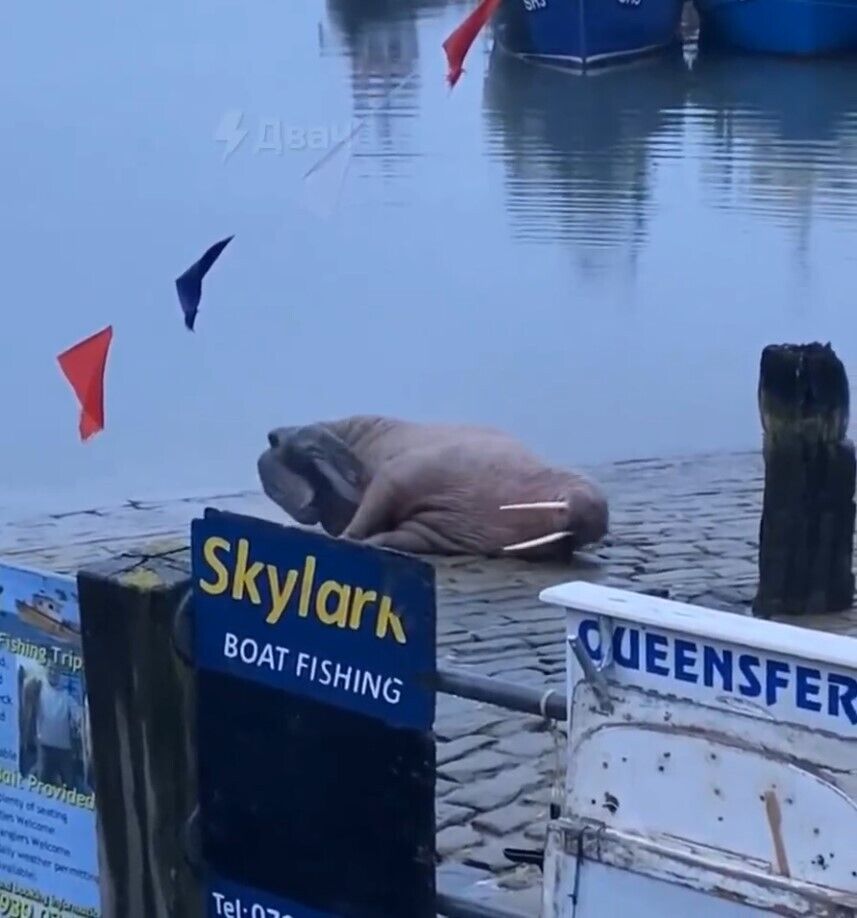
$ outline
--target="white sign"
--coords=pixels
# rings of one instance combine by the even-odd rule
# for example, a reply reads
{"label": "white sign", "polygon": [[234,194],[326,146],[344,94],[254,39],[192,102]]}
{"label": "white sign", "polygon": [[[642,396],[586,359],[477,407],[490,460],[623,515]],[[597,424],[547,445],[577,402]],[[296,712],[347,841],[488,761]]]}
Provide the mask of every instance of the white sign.
{"label": "white sign", "polygon": [[565,811],[549,828],[546,856],[544,918],[596,918],[625,911],[636,898],[636,915],[857,915],[857,869],[853,841],[857,810],[857,649],[855,639],[692,606],[587,583],[567,583],[543,591],[540,598],[567,611],[569,721]]}

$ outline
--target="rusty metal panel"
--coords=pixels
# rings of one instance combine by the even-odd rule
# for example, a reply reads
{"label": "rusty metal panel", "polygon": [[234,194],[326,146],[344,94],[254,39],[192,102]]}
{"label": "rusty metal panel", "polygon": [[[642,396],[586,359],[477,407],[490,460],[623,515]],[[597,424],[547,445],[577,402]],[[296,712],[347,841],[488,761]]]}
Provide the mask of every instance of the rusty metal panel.
{"label": "rusty metal panel", "polygon": [[775,873],[857,894],[857,848],[854,844],[854,828],[857,823],[855,756],[854,743],[798,727],[765,722],[757,724],[742,714],[729,716],[684,700],[661,698],[634,688],[617,688],[611,692],[615,712],[609,721],[597,713],[597,698],[589,686],[581,682],[576,690],[567,804],[570,812],[623,831],[705,846],[711,859],[725,862],[735,857]]}
{"label": "rusty metal panel", "polygon": [[569,847],[567,840],[568,835],[567,828],[558,820],[554,820],[547,826],[543,878],[542,918],[575,918],[575,896],[577,884],[579,864],[575,847]]}
{"label": "rusty metal panel", "polygon": [[692,889],[676,884],[670,879],[660,879],[647,874],[615,869],[610,865],[599,862],[590,862],[582,874],[578,898],[580,915],[625,915],[631,918],[690,918],[759,918],[765,911],[730,898],[713,897],[705,890]]}

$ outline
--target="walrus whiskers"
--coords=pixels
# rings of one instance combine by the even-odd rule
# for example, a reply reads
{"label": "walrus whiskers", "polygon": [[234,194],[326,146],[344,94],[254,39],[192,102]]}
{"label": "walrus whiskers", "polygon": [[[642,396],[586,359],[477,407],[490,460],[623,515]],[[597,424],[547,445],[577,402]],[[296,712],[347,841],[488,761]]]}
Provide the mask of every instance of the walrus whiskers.
{"label": "walrus whiskers", "polygon": [[558,541],[562,539],[574,535],[569,531],[562,531],[560,532],[554,532],[547,535],[523,542],[517,543],[512,545],[504,546],[503,551],[509,552],[512,551],[522,550]]}
{"label": "walrus whiskers", "polygon": [[569,509],[568,501],[556,500],[547,501],[524,503],[501,505],[499,509],[504,510],[537,509]]}

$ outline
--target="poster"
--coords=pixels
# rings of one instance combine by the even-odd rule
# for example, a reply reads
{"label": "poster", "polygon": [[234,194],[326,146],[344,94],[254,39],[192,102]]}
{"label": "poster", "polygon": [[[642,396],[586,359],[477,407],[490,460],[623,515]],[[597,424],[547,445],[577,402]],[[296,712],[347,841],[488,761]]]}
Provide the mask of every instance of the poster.
{"label": "poster", "polygon": [[76,581],[70,578],[0,564],[0,915],[15,918],[65,918],[100,915],[95,808],[92,776],[88,709],[83,669]]}

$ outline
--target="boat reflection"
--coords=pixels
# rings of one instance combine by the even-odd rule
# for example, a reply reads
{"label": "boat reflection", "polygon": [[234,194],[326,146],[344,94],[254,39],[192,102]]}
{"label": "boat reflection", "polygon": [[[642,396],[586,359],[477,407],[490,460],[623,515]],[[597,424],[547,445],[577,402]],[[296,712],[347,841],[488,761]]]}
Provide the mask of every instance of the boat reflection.
{"label": "boat reflection", "polygon": [[703,180],[715,206],[742,207],[788,225],[808,228],[814,213],[837,219],[852,219],[857,207],[857,119],[854,112],[853,65],[843,60],[804,61],[755,57],[730,57],[701,54],[695,65],[688,109],[704,131],[704,144],[710,152],[703,164]]}
{"label": "boat reflection", "polygon": [[367,118],[354,143],[354,153],[361,172],[372,171],[388,177],[401,175],[406,162],[414,157],[418,146],[414,138],[417,95],[420,87],[418,25],[420,16],[426,11],[448,5],[448,0],[423,0],[405,5],[388,0],[361,0],[360,4],[346,0],[326,0],[331,31],[322,30],[321,50],[346,55],[349,61],[350,78],[354,118]]}
{"label": "boat reflection", "polygon": [[608,252],[624,251],[632,267],[639,249],[645,242],[651,208],[651,186],[659,159],[680,154],[682,109],[687,89],[687,70],[681,52],[587,77],[524,63],[494,48],[486,78],[483,108],[489,134],[489,155],[504,162],[507,208],[515,237],[520,240],[553,243],[557,238],[570,239],[585,268],[588,262],[595,271]]}

